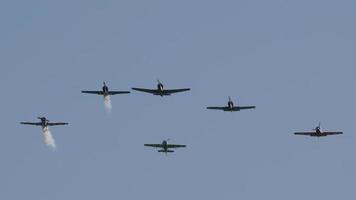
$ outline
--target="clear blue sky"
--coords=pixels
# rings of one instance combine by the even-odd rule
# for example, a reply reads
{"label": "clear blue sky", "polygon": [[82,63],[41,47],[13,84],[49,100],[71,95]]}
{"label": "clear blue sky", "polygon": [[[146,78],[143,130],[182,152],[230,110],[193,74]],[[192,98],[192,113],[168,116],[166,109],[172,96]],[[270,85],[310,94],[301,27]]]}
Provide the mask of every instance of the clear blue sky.
{"label": "clear blue sky", "polygon": [[[261,199],[282,200],[318,199],[329,200],[353,200],[356,196],[356,123],[355,91],[356,75],[356,2],[352,0],[285,0],[246,0],[236,1],[186,0],[60,1],[36,0],[30,1],[2,0],[0,4],[0,85],[2,93],[0,108],[1,133],[0,138],[0,199],[12,200],[27,199],[40,200],[87,199],[123,199],[127,200],[167,198],[171,200],[191,199],[222,200],[236,199],[253,200]],[[155,87],[157,78],[170,88],[191,87],[193,91],[164,98],[136,92],[112,98],[113,110],[109,116],[105,111],[101,97],[80,94],[81,89],[99,89],[105,79],[111,89],[126,90],[132,87]],[[68,121],[71,126],[51,128],[58,149],[54,152],[43,143],[40,128],[19,125],[19,121],[30,120],[43,115],[54,121]],[[257,110],[232,113],[208,111],[205,106],[225,104],[229,96],[242,105],[257,105]],[[295,137],[292,132],[313,129],[320,120],[324,129],[345,131],[345,135],[323,138]],[[142,145],[146,143],[156,143],[168,138],[177,143],[188,144],[187,148],[166,156]]]}

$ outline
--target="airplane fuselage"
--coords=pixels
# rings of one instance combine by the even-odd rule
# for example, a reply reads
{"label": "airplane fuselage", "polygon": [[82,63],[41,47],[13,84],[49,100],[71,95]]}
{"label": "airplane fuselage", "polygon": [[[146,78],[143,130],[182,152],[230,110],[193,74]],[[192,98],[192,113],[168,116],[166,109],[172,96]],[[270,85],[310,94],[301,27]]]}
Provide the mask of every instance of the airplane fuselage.
{"label": "airplane fuselage", "polygon": [[315,134],[310,135],[316,137],[320,137],[327,136],[327,134],[323,133],[320,128],[321,127],[316,127],[315,130]]}
{"label": "airplane fuselage", "polygon": [[232,101],[228,101],[228,108],[232,111],[234,107],[234,103]]}
{"label": "airplane fuselage", "polygon": [[44,128],[48,126],[48,124],[49,120],[48,120],[44,117],[39,117],[39,118],[41,121],[41,126]]}
{"label": "airplane fuselage", "polygon": [[108,96],[109,94],[109,89],[106,85],[104,81],[104,86],[102,88],[104,96]]}
{"label": "airplane fuselage", "polygon": [[170,151],[168,145],[167,141],[163,141],[162,144],[162,148],[161,146],[162,150],[157,151],[160,152],[162,152],[166,154],[167,156],[167,153],[171,153],[175,151],[171,150]]}
{"label": "airplane fuselage", "polygon": [[168,150],[167,141],[163,141],[162,143],[162,147],[165,152],[169,151]]}
{"label": "airplane fuselage", "polygon": [[157,85],[157,89],[162,97],[163,97],[164,93],[164,87],[162,83],[158,83]]}
{"label": "airplane fuselage", "polygon": [[239,107],[234,107],[234,102],[230,100],[228,102],[228,107],[229,111],[233,112],[234,111],[240,111]]}

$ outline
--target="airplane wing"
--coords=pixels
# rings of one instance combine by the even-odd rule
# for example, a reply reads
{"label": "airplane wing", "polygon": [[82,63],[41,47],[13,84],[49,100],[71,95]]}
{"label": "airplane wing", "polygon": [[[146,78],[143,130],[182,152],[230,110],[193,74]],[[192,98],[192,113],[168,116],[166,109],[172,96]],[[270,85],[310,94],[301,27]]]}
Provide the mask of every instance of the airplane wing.
{"label": "airplane wing", "polygon": [[170,94],[182,92],[188,91],[191,89],[189,88],[186,88],[182,89],[176,89],[164,90],[162,91],[166,94]]}
{"label": "airplane wing", "polygon": [[36,123],[32,122],[19,122],[22,124],[27,125],[31,125],[40,126],[43,124],[40,122],[34,122]]}
{"label": "airplane wing", "polygon": [[58,122],[60,123],[48,123],[48,126],[52,126],[63,125],[68,125],[68,123]]}
{"label": "airplane wing", "polygon": [[229,108],[225,106],[226,107],[207,107],[207,109],[221,110],[226,110]]}
{"label": "airplane wing", "polygon": [[167,148],[184,148],[187,146],[185,145],[181,145],[171,144],[167,144]]}
{"label": "airplane wing", "polygon": [[162,94],[159,90],[155,89],[151,89],[137,88],[132,88],[132,90],[133,90],[149,93],[156,95],[169,95],[174,93],[185,92],[183,91],[188,91],[191,89],[189,88],[179,89],[163,90]]}
{"label": "airplane wing", "polygon": [[240,107],[236,107],[240,110],[245,110],[250,109],[254,109],[257,107],[255,106],[238,106]]}
{"label": "airplane wing", "polygon": [[308,135],[309,136],[315,134],[315,132],[296,132],[293,134],[298,135]]}
{"label": "airplane wing", "polygon": [[131,92],[128,91],[109,91],[108,94],[110,95],[123,94],[127,94]]}
{"label": "airplane wing", "polygon": [[103,91],[82,91],[82,93],[90,94],[94,94],[103,95],[104,94]]}
{"label": "airplane wing", "polygon": [[343,132],[323,132],[324,134],[329,135],[334,135],[343,134]]}
{"label": "airplane wing", "polygon": [[132,88],[132,90],[133,90],[149,93],[153,94],[157,94],[160,92],[156,89],[151,89],[137,88]]}
{"label": "airplane wing", "polygon": [[144,146],[153,147],[158,148],[162,148],[163,147],[162,144],[144,144]]}

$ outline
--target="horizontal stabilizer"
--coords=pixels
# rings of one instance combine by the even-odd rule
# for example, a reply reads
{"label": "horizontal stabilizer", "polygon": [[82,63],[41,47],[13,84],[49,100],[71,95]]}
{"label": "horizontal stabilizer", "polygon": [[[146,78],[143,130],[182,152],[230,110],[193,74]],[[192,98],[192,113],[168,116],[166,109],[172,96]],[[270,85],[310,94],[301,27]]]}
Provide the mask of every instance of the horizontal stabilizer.
{"label": "horizontal stabilizer", "polygon": [[158,152],[167,153],[173,153],[175,151],[171,150],[166,150],[168,151],[162,150],[158,150]]}

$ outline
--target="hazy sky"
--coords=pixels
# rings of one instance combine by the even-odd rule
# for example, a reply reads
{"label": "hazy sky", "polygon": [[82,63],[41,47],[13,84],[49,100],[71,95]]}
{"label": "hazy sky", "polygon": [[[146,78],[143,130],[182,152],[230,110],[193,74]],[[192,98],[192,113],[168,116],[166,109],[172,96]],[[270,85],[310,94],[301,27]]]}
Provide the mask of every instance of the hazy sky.
{"label": "hazy sky", "polygon": [[[203,0],[138,0],[64,1],[34,0],[30,1],[2,0],[0,4],[0,85],[2,93],[0,108],[1,133],[0,138],[0,199],[13,200],[27,199],[40,200],[87,199],[122,199],[129,200],[166,198],[172,200],[191,199],[298,200],[302,199],[353,200],[356,196],[356,106],[356,56],[356,0],[269,0],[223,0],[219,1]],[[110,115],[105,112],[102,96],[80,94],[81,90],[100,89],[104,80],[113,90],[128,90],[132,87],[156,87],[156,79],[160,79],[167,88],[191,87],[192,91],[163,98],[135,91],[128,95],[117,95],[112,98],[113,109]],[[50,127],[58,147],[55,152],[43,143],[40,127],[20,126],[19,121],[35,121],[37,116],[47,116],[50,120],[70,122],[68,127]],[[187,148],[166,156],[153,149],[144,147],[143,143],[158,143],[169,137],[173,143],[186,144]],[[228,96],[242,105],[257,105],[256,110],[231,113],[207,110],[206,106],[225,106]],[[292,132],[312,130],[319,121],[326,130],[344,131],[344,135],[317,138],[294,136]]]}

